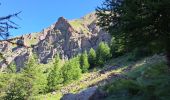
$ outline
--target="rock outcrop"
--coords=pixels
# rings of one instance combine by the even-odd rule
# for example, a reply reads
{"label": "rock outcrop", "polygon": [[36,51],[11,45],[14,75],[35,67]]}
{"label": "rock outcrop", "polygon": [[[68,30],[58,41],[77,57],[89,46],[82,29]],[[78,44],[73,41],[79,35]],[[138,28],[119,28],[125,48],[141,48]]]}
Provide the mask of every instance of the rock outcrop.
{"label": "rock outcrop", "polygon": [[[98,45],[101,41],[108,42],[110,41],[110,37],[109,34],[99,28],[96,24],[96,20],[93,18],[91,22],[88,22],[89,18],[88,20],[84,18],[83,20],[83,18],[79,20],[67,21],[65,18],[61,17],[60,17],[54,26],[54,28],[48,31],[45,39],[41,40],[35,47],[34,50],[38,55],[40,59],[41,63],[48,63],[49,60],[53,59],[53,58],[56,53],[60,54],[60,57],[63,59],[69,59],[75,56],[85,50],[89,51],[91,49],[89,48],[93,48],[96,49]],[[95,16],[94,14],[93,17]],[[92,16],[91,14],[90,16]]]}
{"label": "rock outcrop", "polygon": [[70,94],[66,94],[60,99],[63,100],[101,100],[108,95],[104,92],[100,90],[96,87],[89,87],[91,88],[87,88],[87,89],[82,91],[79,93],[75,94],[69,93]]}
{"label": "rock outcrop", "polygon": [[[44,28],[42,32],[31,34],[21,36],[24,38],[23,43],[25,43],[25,45],[30,46],[33,48],[31,52],[36,52],[40,61],[40,62],[45,64],[52,60],[55,54],[57,53],[59,54],[61,58],[66,60],[71,58],[84,51],[85,50],[89,51],[91,47],[92,48],[96,49],[98,45],[101,41],[108,42],[110,42],[111,39],[109,34],[101,29],[96,25],[97,20],[96,19],[96,15],[93,13],[79,19],[69,21],[64,18],[65,17],[60,17],[56,23],[45,29]],[[18,67],[22,67],[27,58],[30,51],[18,55],[12,58],[16,63]],[[10,50],[15,50],[10,52],[12,53],[12,54],[18,50],[20,51],[17,46],[11,46],[10,43],[4,42],[6,43],[1,42],[0,45],[0,50],[5,53]],[[17,42],[19,40],[18,37],[15,41]]]}

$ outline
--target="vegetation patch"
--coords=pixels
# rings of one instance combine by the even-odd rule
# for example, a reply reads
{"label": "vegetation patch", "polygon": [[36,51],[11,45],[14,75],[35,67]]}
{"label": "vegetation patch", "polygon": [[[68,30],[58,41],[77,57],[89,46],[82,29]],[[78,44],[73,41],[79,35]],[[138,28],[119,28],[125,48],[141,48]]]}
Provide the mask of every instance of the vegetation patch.
{"label": "vegetation patch", "polygon": [[104,89],[106,91],[109,93],[109,97],[105,98],[107,100],[114,100],[112,99],[120,100],[124,100],[126,97],[126,100],[136,100],[137,97],[138,99],[139,100],[153,100],[151,99],[158,100],[168,100],[170,97],[169,93],[170,89],[168,85],[170,84],[170,75],[168,70],[169,70],[165,62],[163,61],[155,63],[148,64],[148,63],[141,65],[126,73],[123,73],[129,78],[127,79],[121,79],[115,80],[111,83],[105,86]]}

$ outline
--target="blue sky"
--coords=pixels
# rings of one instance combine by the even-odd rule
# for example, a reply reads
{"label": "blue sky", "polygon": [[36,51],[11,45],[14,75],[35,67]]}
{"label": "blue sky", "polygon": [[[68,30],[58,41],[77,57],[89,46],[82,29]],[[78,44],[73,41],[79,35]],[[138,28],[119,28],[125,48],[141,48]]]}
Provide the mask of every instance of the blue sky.
{"label": "blue sky", "polygon": [[52,24],[56,22],[58,18],[58,17],[62,16],[66,18],[67,19],[73,19],[80,18],[85,15],[96,10],[94,9],[98,6],[100,6],[103,0],[1,0],[0,12],[0,16],[4,16],[16,12],[22,11],[22,13],[18,16],[23,19],[20,19],[22,20],[15,18],[13,19],[21,28],[17,30],[11,30],[11,35],[16,36],[28,33],[34,32],[38,32]]}

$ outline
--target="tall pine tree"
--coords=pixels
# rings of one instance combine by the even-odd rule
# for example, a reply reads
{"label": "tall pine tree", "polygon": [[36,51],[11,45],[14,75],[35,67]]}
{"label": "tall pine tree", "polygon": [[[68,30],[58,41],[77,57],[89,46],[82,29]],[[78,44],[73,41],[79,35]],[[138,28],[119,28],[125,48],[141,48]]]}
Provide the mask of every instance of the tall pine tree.
{"label": "tall pine tree", "polygon": [[96,65],[96,53],[94,49],[92,47],[89,52],[88,59],[90,66],[90,68],[94,68]]}
{"label": "tall pine tree", "polygon": [[81,72],[79,60],[79,57],[74,57],[76,58],[71,59],[64,64],[64,67],[63,65],[61,72],[62,70],[63,79],[64,79],[63,83],[66,84],[74,80],[78,80],[81,76],[82,73]]}
{"label": "tall pine tree", "polygon": [[47,82],[48,91],[53,91],[57,89],[59,84],[61,84],[63,81],[61,70],[61,62],[59,56],[57,55],[55,59],[55,61],[52,69],[49,74],[47,79],[48,83]]}
{"label": "tall pine tree", "polygon": [[111,57],[110,49],[108,45],[106,44],[107,43],[101,42],[98,47],[96,52],[97,56],[97,64],[102,67],[107,60]]}
{"label": "tall pine tree", "polygon": [[83,73],[87,72],[89,68],[89,64],[88,59],[87,51],[85,51],[81,54],[80,59],[80,67]]}

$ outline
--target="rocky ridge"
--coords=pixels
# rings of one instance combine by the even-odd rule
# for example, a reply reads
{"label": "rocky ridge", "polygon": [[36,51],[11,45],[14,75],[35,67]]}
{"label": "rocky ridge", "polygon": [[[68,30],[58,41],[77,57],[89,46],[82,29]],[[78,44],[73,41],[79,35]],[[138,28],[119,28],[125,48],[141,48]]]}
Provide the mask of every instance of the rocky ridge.
{"label": "rocky ridge", "polygon": [[[33,34],[24,35],[22,40],[18,39],[17,39],[13,41],[18,42],[23,41],[24,44],[32,47],[31,51],[23,47],[13,46],[12,46],[8,43],[4,44],[2,41],[0,44],[0,51],[5,53],[10,51],[7,50],[7,49],[13,50],[9,52],[12,54],[16,51],[21,50],[17,48],[24,48],[22,51],[26,52],[24,53],[17,53],[19,54],[11,59],[15,59],[14,60],[18,67],[23,67],[24,62],[26,61],[29,54],[33,51],[37,54],[40,61],[40,62],[45,64],[52,60],[55,54],[58,53],[62,59],[66,60],[71,58],[84,51],[85,50],[89,51],[91,47],[92,48],[96,49],[98,45],[101,41],[108,42],[110,42],[110,35],[106,32],[99,28],[96,24],[97,20],[96,15],[93,13],[79,19],[69,21],[64,18],[65,17],[60,17],[56,23],[45,29],[44,28],[42,32],[37,33],[33,35]],[[10,60],[9,63],[13,61],[13,60]],[[2,67],[2,63],[0,66]],[[7,47],[7,46],[8,44],[8,48]]]}

